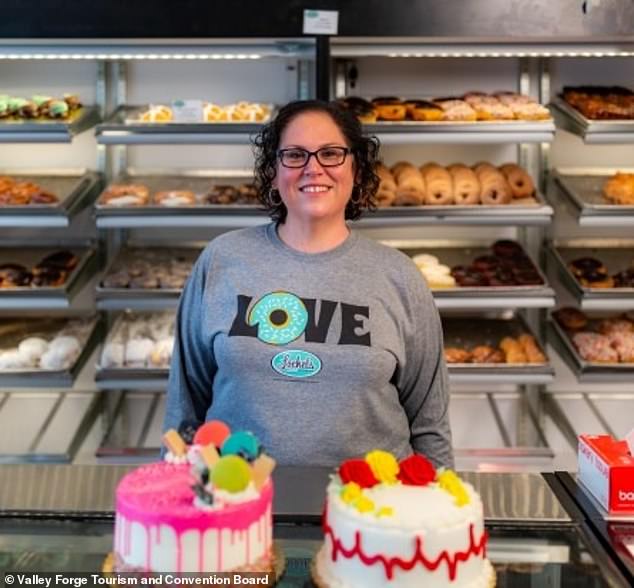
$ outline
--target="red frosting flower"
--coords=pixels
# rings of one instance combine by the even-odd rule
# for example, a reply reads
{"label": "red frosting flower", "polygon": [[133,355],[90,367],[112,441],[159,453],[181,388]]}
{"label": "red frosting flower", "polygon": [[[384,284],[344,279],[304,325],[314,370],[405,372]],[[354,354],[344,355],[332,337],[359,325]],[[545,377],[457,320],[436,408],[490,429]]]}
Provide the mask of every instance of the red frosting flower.
{"label": "red frosting flower", "polygon": [[400,470],[397,477],[402,483],[406,485],[424,486],[435,480],[436,472],[432,463],[421,455],[414,454],[400,461]]}
{"label": "red frosting flower", "polygon": [[377,484],[378,482],[366,460],[356,459],[344,461],[339,468],[339,474],[341,479],[344,484],[351,482],[356,482],[361,488],[369,488]]}

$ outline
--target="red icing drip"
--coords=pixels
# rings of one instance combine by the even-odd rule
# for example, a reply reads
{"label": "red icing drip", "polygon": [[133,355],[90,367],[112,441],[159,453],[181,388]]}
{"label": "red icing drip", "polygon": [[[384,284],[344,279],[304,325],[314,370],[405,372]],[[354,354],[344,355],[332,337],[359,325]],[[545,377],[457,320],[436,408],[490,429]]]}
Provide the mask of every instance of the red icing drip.
{"label": "red icing drip", "polygon": [[223,559],[222,542],[222,530],[218,530],[218,570],[220,571],[224,571],[222,559]]}
{"label": "red icing drip", "polygon": [[177,550],[177,567],[176,571],[179,573],[182,572],[182,564],[183,550],[182,533],[178,533],[177,536],[177,543],[178,541]]}
{"label": "red icing drip", "polygon": [[199,534],[198,558],[198,570],[201,571],[205,570],[204,565],[204,533],[201,531]]}
{"label": "red icing drip", "polygon": [[151,569],[151,537],[152,529],[151,527],[147,529],[146,536],[146,563],[145,570],[148,571]]}
{"label": "red icing drip", "polygon": [[423,550],[423,540],[416,536],[414,556],[409,560],[404,560],[398,557],[387,558],[381,554],[371,555],[366,554],[363,549],[360,531],[355,531],[355,543],[351,549],[346,549],[339,539],[335,537],[334,532],[327,520],[327,510],[324,510],[323,526],[325,534],[330,536],[332,543],[332,560],[336,561],[339,553],[347,559],[357,556],[367,567],[379,562],[383,565],[387,579],[392,581],[394,573],[394,568],[398,567],[407,571],[412,569],[418,562],[431,571],[436,570],[442,563],[446,562],[450,581],[455,581],[458,563],[467,561],[472,555],[486,557],[486,543],[489,535],[484,531],[479,541],[475,540],[473,523],[469,527],[469,545],[466,551],[457,551],[452,557],[446,550],[442,551],[436,559],[428,559]]}
{"label": "red icing drip", "polygon": [[248,529],[246,532],[246,558],[247,564],[249,564],[251,559],[250,554],[250,532]]}

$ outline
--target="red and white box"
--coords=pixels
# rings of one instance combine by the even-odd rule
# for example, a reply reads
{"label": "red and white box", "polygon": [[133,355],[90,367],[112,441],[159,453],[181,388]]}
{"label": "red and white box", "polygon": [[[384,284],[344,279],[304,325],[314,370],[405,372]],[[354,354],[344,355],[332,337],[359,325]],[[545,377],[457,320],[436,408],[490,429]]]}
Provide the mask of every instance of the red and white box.
{"label": "red and white box", "polygon": [[578,450],[578,478],[608,513],[634,514],[634,458],[630,444],[630,437],[634,437],[634,430],[623,440],[617,440],[609,435],[580,435]]}

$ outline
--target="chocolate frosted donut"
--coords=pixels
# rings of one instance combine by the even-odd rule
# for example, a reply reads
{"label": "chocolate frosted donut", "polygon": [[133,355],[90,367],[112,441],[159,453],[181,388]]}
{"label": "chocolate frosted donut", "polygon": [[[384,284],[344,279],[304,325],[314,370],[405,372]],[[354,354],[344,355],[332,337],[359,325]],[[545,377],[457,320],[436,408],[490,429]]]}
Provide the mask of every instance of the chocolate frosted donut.
{"label": "chocolate frosted donut", "polygon": [[561,326],[569,330],[576,330],[583,329],[588,323],[588,317],[581,311],[571,307],[566,307],[558,310],[553,313],[554,317]]}
{"label": "chocolate frosted donut", "polygon": [[59,250],[45,257],[37,264],[36,268],[43,267],[52,267],[69,271],[75,268],[79,261],[78,257],[70,251],[66,250]]}
{"label": "chocolate frosted donut", "polygon": [[495,270],[499,265],[499,261],[497,257],[490,255],[485,255],[477,257],[473,260],[472,267],[479,271],[484,271]]}
{"label": "chocolate frosted donut", "polygon": [[578,277],[581,277],[588,273],[592,273],[597,272],[603,275],[607,275],[607,270],[601,261],[595,258],[589,257],[585,257],[581,258],[578,258],[569,263],[569,267],[573,274]]}
{"label": "chocolate frosted donut", "polygon": [[492,246],[493,253],[497,256],[507,258],[520,256],[525,257],[525,254],[520,244],[512,240],[503,239],[501,240],[497,240]]}

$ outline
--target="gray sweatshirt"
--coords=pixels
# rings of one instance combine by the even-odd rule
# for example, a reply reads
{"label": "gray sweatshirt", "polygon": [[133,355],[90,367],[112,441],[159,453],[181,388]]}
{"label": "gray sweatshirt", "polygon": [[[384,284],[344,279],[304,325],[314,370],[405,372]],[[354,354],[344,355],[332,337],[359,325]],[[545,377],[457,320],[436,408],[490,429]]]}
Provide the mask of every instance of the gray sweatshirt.
{"label": "gray sweatshirt", "polygon": [[343,244],[325,253],[309,254],[290,249],[279,239],[274,223],[223,234],[208,245],[196,263],[182,295],[177,316],[176,339],[170,371],[165,429],[176,428],[185,421],[224,420],[233,430],[249,430],[257,435],[270,455],[283,465],[336,465],[349,457],[361,457],[371,449],[385,449],[400,459],[414,452],[428,456],[435,465],[453,466],[448,411],[448,378],[444,359],[441,324],[433,299],[418,269],[405,254],[352,232]]}

